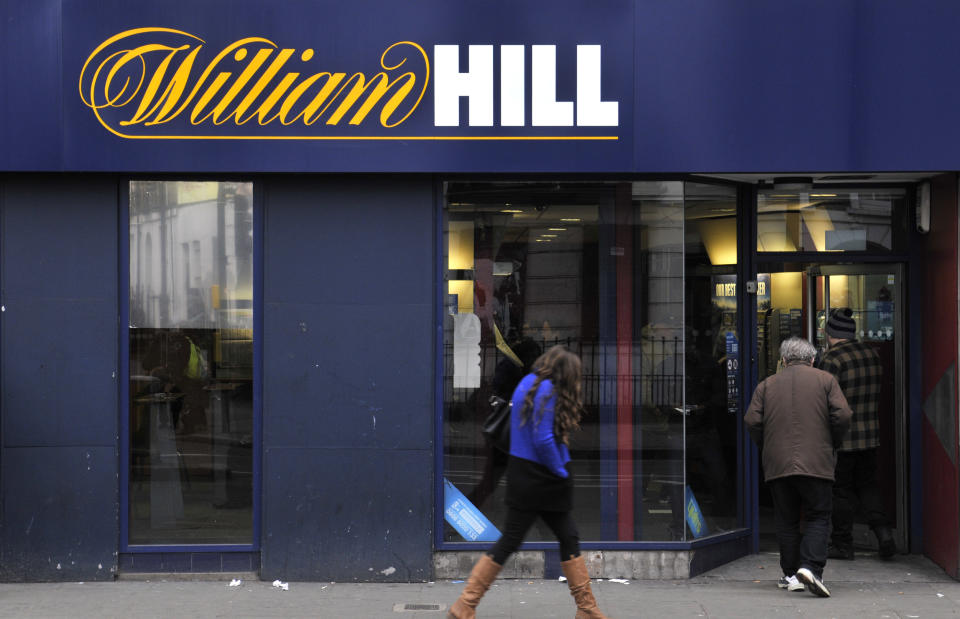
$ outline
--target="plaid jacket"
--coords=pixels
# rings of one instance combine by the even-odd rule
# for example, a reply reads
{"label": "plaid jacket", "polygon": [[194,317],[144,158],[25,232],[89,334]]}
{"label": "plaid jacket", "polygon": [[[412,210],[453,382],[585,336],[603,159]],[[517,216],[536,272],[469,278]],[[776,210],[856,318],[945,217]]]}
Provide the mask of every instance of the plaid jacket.
{"label": "plaid jacket", "polygon": [[869,345],[851,340],[839,343],[825,352],[821,359],[819,367],[835,376],[848,403],[854,413],[850,429],[840,448],[841,451],[854,451],[879,447],[879,399],[882,375],[882,366],[878,355]]}

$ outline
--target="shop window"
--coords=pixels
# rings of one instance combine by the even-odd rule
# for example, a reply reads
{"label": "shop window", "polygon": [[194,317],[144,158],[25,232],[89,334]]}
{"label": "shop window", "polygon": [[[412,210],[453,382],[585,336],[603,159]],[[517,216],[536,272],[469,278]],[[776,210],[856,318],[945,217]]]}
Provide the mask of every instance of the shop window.
{"label": "shop window", "polygon": [[[570,444],[576,489],[574,515],[584,541],[688,541],[736,528],[738,397],[736,264],[737,260],[736,193],[729,187],[678,182],[560,183],[455,182],[445,186],[445,276],[443,426],[445,513],[444,542],[493,540],[503,522],[506,456],[485,442],[481,429],[491,394],[507,398],[534,359],[552,345],[563,344],[583,359],[585,415]],[[548,530],[533,529],[528,541],[553,540]]]}
{"label": "shop window", "polygon": [[760,190],[758,194],[757,246],[758,252],[831,252],[902,251],[905,238],[904,214],[905,210],[905,191],[901,189],[873,188],[807,189],[800,191],[786,191],[773,188]]}
{"label": "shop window", "polygon": [[253,268],[252,187],[250,183],[222,182],[132,181],[129,187],[129,431],[128,544],[135,545],[247,544],[253,543]]}

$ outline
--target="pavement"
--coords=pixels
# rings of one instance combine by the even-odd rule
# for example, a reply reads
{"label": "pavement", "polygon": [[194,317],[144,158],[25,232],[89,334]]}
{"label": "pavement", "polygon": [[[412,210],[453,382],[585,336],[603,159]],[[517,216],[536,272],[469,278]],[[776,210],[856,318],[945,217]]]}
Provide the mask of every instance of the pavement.
{"label": "pavement", "polygon": [[[880,561],[875,554],[859,553],[854,561],[830,561],[823,577],[833,596],[824,600],[805,592],[788,592],[775,587],[780,573],[775,553],[753,554],[689,580],[613,582],[593,580],[593,589],[604,613],[611,619],[666,617],[670,619],[767,617],[816,618],[936,618],[960,616],[960,585],[927,559],[918,555],[898,555],[893,561]],[[289,582],[287,589],[243,575],[238,586],[229,586],[230,574],[223,580],[185,580],[181,577],[152,575],[149,579],[94,583],[0,584],[0,617],[75,617],[79,618],[148,617],[297,617],[381,619],[445,619],[447,606],[457,597],[464,584],[457,581],[385,584]],[[500,580],[485,597],[477,611],[480,619],[507,618],[522,619],[573,618],[575,611],[565,583],[551,580]]]}

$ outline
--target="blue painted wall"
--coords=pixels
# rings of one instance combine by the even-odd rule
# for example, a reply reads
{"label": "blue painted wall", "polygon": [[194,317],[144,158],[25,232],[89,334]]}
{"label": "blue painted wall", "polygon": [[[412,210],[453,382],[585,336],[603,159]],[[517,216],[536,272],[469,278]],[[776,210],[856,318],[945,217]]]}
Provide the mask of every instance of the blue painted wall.
{"label": "blue painted wall", "polygon": [[433,488],[434,360],[434,201],[432,180],[427,176],[385,177],[268,177],[264,191],[263,464],[262,579],[317,580],[416,581],[431,578]]}
{"label": "blue painted wall", "polygon": [[[153,0],[133,3],[123,0],[2,0],[0,10],[0,145],[0,170],[371,172],[775,172],[944,170],[956,167],[960,128],[953,115],[960,106],[960,81],[950,78],[960,59],[955,30],[960,18],[960,4],[951,0],[794,0],[785,3],[750,0],[607,0],[590,4],[574,0],[463,0],[424,0],[414,5],[380,0],[290,0],[276,4],[261,0]],[[201,68],[227,44],[245,37],[262,37],[297,52],[290,68],[309,74],[325,70],[376,74],[381,52],[397,41],[415,41],[433,58],[434,45],[461,45],[461,69],[467,70],[467,45],[527,45],[542,44],[557,45],[557,99],[575,100],[575,45],[602,45],[601,98],[619,102],[618,140],[603,142],[455,141],[434,140],[344,141],[125,139],[108,132],[80,97],[79,77],[87,57],[102,42],[125,30],[148,27],[175,28],[204,40]],[[528,102],[527,127],[467,127],[463,103],[460,128],[435,127],[432,81],[414,113],[398,127],[382,128],[375,113],[358,126],[297,123],[289,127],[177,122],[140,129],[157,133],[176,125],[177,135],[250,131],[281,135],[395,136],[604,135],[610,128],[531,128]],[[120,111],[103,108],[102,114],[121,113],[114,120],[133,117],[132,108]],[[310,61],[298,60],[306,48],[316,53]],[[177,44],[197,41],[183,34]],[[241,64],[224,67],[239,73]]]}
{"label": "blue painted wall", "polygon": [[114,578],[118,534],[117,441],[118,414],[117,359],[117,182],[115,176],[63,176],[20,175],[0,177],[0,281],[2,285],[0,321],[0,386],[2,523],[0,530],[0,580],[102,580]]}

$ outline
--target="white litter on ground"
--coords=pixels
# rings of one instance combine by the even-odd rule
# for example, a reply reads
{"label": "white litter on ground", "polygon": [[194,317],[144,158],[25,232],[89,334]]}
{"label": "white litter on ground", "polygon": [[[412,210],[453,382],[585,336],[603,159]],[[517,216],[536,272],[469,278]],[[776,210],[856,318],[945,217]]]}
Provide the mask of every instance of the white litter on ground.
{"label": "white litter on ground", "polygon": [[232,579],[229,584],[228,586],[231,587],[236,587],[241,585],[241,580],[239,579]]}
{"label": "white litter on ground", "polygon": [[559,582],[566,582],[567,580],[567,578],[563,576],[561,576],[558,578]]}
{"label": "white litter on ground", "polygon": [[629,580],[624,579],[613,578],[608,580],[610,580],[610,582],[614,582],[622,584],[629,584]]}
{"label": "white litter on ground", "polygon": [[284,583],[279,580],[276,580],[272,582],[273,587],[279,588],[285,591],[289,591],[289,585],[288,583]]}

